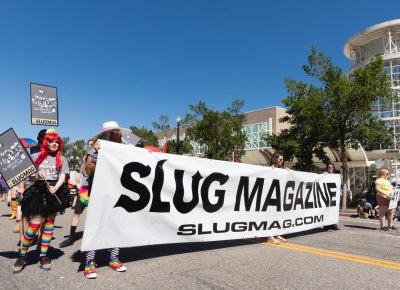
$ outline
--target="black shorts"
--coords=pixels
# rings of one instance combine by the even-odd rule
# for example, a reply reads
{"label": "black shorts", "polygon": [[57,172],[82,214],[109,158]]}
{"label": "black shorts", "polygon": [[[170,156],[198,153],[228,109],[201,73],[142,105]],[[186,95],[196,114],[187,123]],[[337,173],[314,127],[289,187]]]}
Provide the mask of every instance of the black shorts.
{"label": "black shorts", "polygon": [[76,203],[75,204],[74,213],[77,214],[82,214],[84,210],[87,206],[88,205],[84,205],[81,201],[79,195],[77,195]]}

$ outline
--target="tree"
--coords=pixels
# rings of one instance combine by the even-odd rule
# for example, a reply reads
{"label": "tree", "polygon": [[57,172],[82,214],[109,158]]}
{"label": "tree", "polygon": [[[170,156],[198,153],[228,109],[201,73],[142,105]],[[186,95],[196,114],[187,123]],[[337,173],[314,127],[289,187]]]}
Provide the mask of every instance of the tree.
{"label": "tree", "polygon": [[135,126],[131,126],[130,129],[133,131],[131,132],[141,138],[143,146],[152,146],[159,147],[159,143],[157,138],[153,132],[152,130],[149,130],[144,127],[140,128],[139,128]]}
{"label": "tree", "polygon": [[185,115],[184,120],[189,120],[192,122],[192,126],[187,129],[187,137],[189,142],[194,141],[200,144],[206,144],[205,157],[210,159],[225,160],[229,160],[233,151],[238,158],[244,154],[244,148],[246,137],[245,133],[242,130],[242,124],[245,120],[245,115],[240,112],[244,104],[244,101],[235,99],[230,107],[223,111],[222,112],[209,109],[204,102],[200,101],[197,105],[190,105],[189,108],[194,113]]}
{"label": "tree", "polygon": [[170,129],[169,120],[169,116],[167,115],[161,115],[159,118],[159,122],[153,122],[152,125],[155,130],[160,131],[164,131]]}
{"label": "tree", "polygon": [[[192,151],[193,150],[192,146],[189,141],[188,138],[183,139],[185,140],[180,140],[180,153],[183,154],[190,154]],[[176,144],[177,144],[176,140],[168,140],[167,143],[167,153],[177,154],[177,149]]]}
{"label": "tree", "polygon": [[[309,76],[313,77],[321,83],[325,98],[325,108],[324,113],[329,125],[327,129],[331,148],[339,148],[343,172],[343,192],[347,194],[348,172],[348,168],[345,153],[346,148],[352,148],[356,149],[362,144],[366,144],[367,140],[375,140],[378,138],[382,138],[386,140],[390,133],[383,123],[373,119],[372,114],[372,110],[374,105],[377,101],[390,102],[392,98],[391,92],[384,69],[384,64],[381,57],[377,57],[364,67],[356,70],[349,77],[342,74],[342,69],[332,64],[332,60],[321,52],[317,52],[314,47],[311,54],[308,59],[309,64],[304,66],[304,70]],[[346,209],[346,194],[343,194],[342,203],[342,208]],[[377,132],[384,133],[379,136],[376,135]]]}
{"label": "tree", "polygon": [[62,140],[62,150],[61,152],[63,156],[66,156],[67,152],[68,147],[69,149],[70,138],[68,137],[63,137]]}
{"label": "tree", "polygon": [[[318,144],[313,147],[314,153],[318,154],[321,146],[326,144],[335,149],[339,149],[343,173],[343,192],[347,193],[348,175],[348,169],[345,151],[348,147],[356,149],[362,144],[370,148],[379,141],[386,142],[390,139],[389,131],[380,120],[373,118],[372,113],[373,106],[377,101],[390,102],[392,97],[390,88],[387,82],[386,74],[383,69],[383,61],[381,57],[377,57],[364,67],[356,70],[349,76],[344,75],[341,68],[335,66],[330,58],[319,52],[313,47],[308,60],[308,65],[304,65],[303,68],[307,75],[314,78],[314,84],[307,84],[293,81],[288,87],[292,95],[284,100],[288,106],[288,110],[293,116],[286,118],[296,129],[285,131],[290,142],[297,142],[293,148],[297,151],[296,146],[304,146],[303,141],[313,142],[318,140],[311,137],[320,135]],[[346,209],[346,194],[343,194],[342,203],[342,208]],[[289,134],[298,129],[302,132],[298,135]],[[313,158],[309,154],[308,158]],[[308,127],[313,125],[315,128]]]}
{"label": "tree", "polygon": [[68,161],[69,167],[72,170],[79,170],[81,164],[86,154],[86,148],[85,146],[86,144],[84,140],[78,140],[72,143],[69,142],[70,138],[68,137],[64,137],[63,139],[63,143],[62,154],[66,157]]}
{"label": "tree", "polygon": [[266,137],[266,142],[283,154],[287,160],[291,161],[294,157],[298,158],[294,168],[303,171],[316,171],[313,161],[313,156],[316,156],[325,162],[329,161],[323,148],[328,145],[325,127],[327,121],[323,113],[324,106],[322,90],[313,85],[289,79],[285,79],[286,86],[290,95],[282,100],[283,104],[286,106],[288,115],[280,119],[280,121],[289,123],[291,127],[282,131],[279,135],[271,135]]}

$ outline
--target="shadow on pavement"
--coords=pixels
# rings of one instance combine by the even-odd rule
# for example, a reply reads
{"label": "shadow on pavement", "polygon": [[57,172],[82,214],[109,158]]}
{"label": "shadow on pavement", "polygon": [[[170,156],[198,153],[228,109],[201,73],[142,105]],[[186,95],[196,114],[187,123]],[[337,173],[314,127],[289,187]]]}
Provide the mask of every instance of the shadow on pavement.
{"label": "shadow on pavement", "polygon": [[[129,262],[149,259],[158,257],[203,251],[225,248],[243,246],[251,244],[263,242],[265,239],[258,241],[255,239],[250,239],[246,240],[234,240],[222,241],[208,242],[188,243],[153,245],[128,248],[121,248],[120,252],[121,262]],[[95,261],[98,268],[108,266],[109,256],[108,250],[97,250]],[[72,261],[81,263],[77,272],[83,271],[84,267],[85,254],[80,251],[76,251],[71,257]]]}
{"label": "shadow on pavement", "polygon": [[[38,263],[39,259],[39,252],[35,246],[31,246],[26,255],[27,265],[30,265]],[[65,254],[60,250],[52,247],[49,247],[48,252],[48,256],[49,256],[51,260],[55,260],[59,258]],[[7,258],[11,260],[16,260],[18,256],[18,254],[17,250],[15,251],[0,252],[0,256]]]}
{"label": "shadow on pavement", "polygon": [[290,238],[299,237],[307,235],[317,234],[318,233],[325,232],[328,230],[324,230],[321,226],[321,228],[317,228],[309,230],[293,233],[284,235],[285,238]]}
{"label": "shadow on pavement", "polygon": [[[120,248],[120,257],[122,262],[130,262],[155,258],[159,257],[204,251],[233,247],[245,246],[251,244],[262,243],[266,241],[266,237],[258,238],[234,240],[207,242],[182,243],[172,244],[152,245],[128,248]],[[95,261],[98,268],[108,266],[109,253],[108,250],[97,250]],[[80,251],[76,251],[71,256],[72,262],[79,262],[80,264],[78,271],[79,272],[84,270],[85,255]],[[321,228],[295,233],[285,235],[285,237],[289,238],[320,233],[326,231]],[[78,238],[82,238],[83,233],[79,231],[80,237]],[[78,239],[77,233],[75,241]]]}
{"label": "shadow on pavement", "polygon": [[344,224],[345,227],[352,228],[362,229],[375,230],[379,230],[377,229],[379,228],[375,227],[362,226],[356,225]]}

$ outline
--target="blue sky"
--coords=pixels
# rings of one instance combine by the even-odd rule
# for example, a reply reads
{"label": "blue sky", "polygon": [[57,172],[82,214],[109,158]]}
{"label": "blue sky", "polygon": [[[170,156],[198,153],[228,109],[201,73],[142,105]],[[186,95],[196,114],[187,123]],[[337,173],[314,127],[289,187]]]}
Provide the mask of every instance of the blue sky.
{"label": "blue sky", "polygon": [[63,136],[69,136],[72,140],[87,139],[99,131],[104,121],[114,120],[124,127],[132,125],[152,129],[151,123],[158,120],[161,114],[169,115],[173,127],[177,116],[183,117],[189,110],[189,105],[204,101],[208,107],[219,110],[226,109],[234,98],[245,99],[244,112],[277,105],[282,106],[280,99],[288,95],[283,81],[285,77],[301,80],[307,80],[301,68],[306,61],[312,45],[334,59],[334,63],[347,70],[350,63],[343,55],[343,46],[351,36],[372,25],[399,18],[400,2],[391,1],[389,9],[382,6],[382,1],[305,0],[255,1],[218,0],[100,1],[40,1],[19,0],[0,2],[0,133],[12,126],[20,137],[34,137],[43,126],[34,126],[30,124],[29,82],[52,85],[58,87],[60,125],[56,130]]}

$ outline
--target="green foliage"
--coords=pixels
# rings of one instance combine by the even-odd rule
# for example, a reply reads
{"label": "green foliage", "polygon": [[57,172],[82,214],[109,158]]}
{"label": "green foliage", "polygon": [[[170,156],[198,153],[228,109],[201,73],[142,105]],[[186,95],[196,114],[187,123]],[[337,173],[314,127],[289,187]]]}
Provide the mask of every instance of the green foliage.
{"label": "green foliage", "polygon": [[380,144],[392,144],[393,140],[391,133],[389,129],[383,121],[379,119],[370,119],[369,122],[363,123],[365,124],[360,124],[358,130],[355,134],[355,139],[360,141],[360,142],[366,150],[372,150],[380,148]]}
{"label": "green foliage", "polygon": [[346,190],[348,171],[344,151],[348,148],[357,148],[360,143],[371,149],[380,143],[390,142],[390,134],[383,122],[372,117],[372,108],[378,99],[387,103],[391,101],[391,91],[387,81],[382,58],[378,57],[364,67],[356,70],[348,77],[342,73],[342,69],[334,65],[331,59],[313,47],[307,65],[302,66],[305,72],[309,77],[315,78],[313,84],[304,83],[292,80],[286,80],[286,85],[290,94],[287,98],[282,100],[285,105],[290,116],[283,118],[282,121],[290,123],[291,128],[282,132],[281,136],[272,136],[267,139],[273,147],[286,153],[290,159],[293,155],[298,159],[297,168],[304,170],[312,170],[312,160],[313,154],[325,161],[328,161],[323,150],[324,145],[340,150],[343,173],[344,191]]}
{"label": "green foliage", "polygon": [[[192,146],[189,141],[188,138],[183,139],[185,140],[180,140],[180,154],[191,154],[193,149]],[[177,146],[176,140],[168,140],[167,143],[167,153],[177,154],[177,149],[176,144]]]}
{"label": "green foliage", "polygon": [[161,115],[159,118],[159,122],[153,122],[152,125],[154,129],[158,131],[162,131],[170,129],[169,120],[169,116],[167,115]]}
{"label": "green foliage", "polygon": [[70,138],[68,137],[64,137],[63,142],[62,155],[66,157],[68,161],[69,167],[72,170],[79,171],[80,169],[80,165],[81,165],[86,154],[86,144],[84,140],[78,140],[72,143],[70,143]]}
{"label": "green foliage", "polygon": [[158,139],[157,138],[153,132],[152,130],[149,130],[144,127],[140,128],[139,128],[135,126],[130,126],[130,129],[133,131],[131,132],[141,138],[143,146],[152,146],[159,147]]}
{"label": "green foliage", "polygon": [[[384,64],[381,57],[377,57],[364,67],[353,71],[350,77],[343,75],[341,69],[333,65],[331,59],[325,56],[320,51],[318,54],[314,47],[309,58],[309,65],[304,67],[307,74],[320,82],[322,86],[324,99],[325,103],[324,108],[324,113],[329,125],[326,129],[329,137],[328,141],[332,148],[339,148],[340,152],[343,172],[343,192],[347,191],[348,172],[347,161],[345,155],[345,149],[351,147],[357,149],[361,141],[370,146],[377,140],[386,141],[389,135],[387,130],[385,130],[382,122],[374,121],[371,113],[374,103],[380,100],[386,103],[391,101],[392,97],[386,74],[384,70]],[[344,197],[342,203],[342,208],[346,209],[346,202]],[[366,141],[371,139],[372,143]]]}
{"label": "green foliage", "polygon": [[242,132],[242,124],[245,120],[245,115],[240,112],[244,104],[244,100],[234,100],[229,108],[221,112],[209,109],[204,102],[200,102],[196,105],[191,105],[190,110],[194,113],[190,114],[187,114],[184,120],[189,120],[193,125],[187,129],[187,134],[186,138],[190,141],[192,140],[200,144],[205,144],[207,147],[205,151],[205,157],[210,159],[225,160],[229,160],[233,151],[238,158],[244,154],[244,148],[246,137],[244,132]]}
{"label": "green foliage", "polygon": [[70,138],[68,137],[63,137],[62,140],[62,150],[61,152],[63,156],[66,156],[66,152],[70,142]]}
{"label": "green foliage", "polygon": [[[387,76],[383,69],[384,67],[382,58],[378,57],[364,67],[356,70],[348,77],[342,74],[342,70],[338,67],[333,65],[331,59],[327,57],[313,48],[309,60],[309,65],[304,66],[305,72],[310,76],[315,78],[321,83],[323,92],[324,102],[324,113],[329,125],[328,129],[331,147],[343,149],[350,147],[357,148],[360,142],[376,139],[375,133],[382,128],[382,123],[374,121],[371,113],[373,106],[378,99],[387,102],[391,102],[391,91],[387,81]],[[374,130],[367,130],[368,125],[376,127]]]}
{"label": "green foliage", "polygon": [[323,102],[322,90],[311,84],[297,81],[290,79],[286,79],[285,81],[289,96],[281,100],[286,107],[288,115],[279,120],[288,123],[292,126],[288,129],[284,130],[278,135],[267,136],[266,141],[274,148],[281,152],[287,160],[291,161],[294,157],[298,158],[294,168],[303,171],[314,171],[313,156],[316,156],[323,160],[327,159],[325,151],[323,149],[327,144],[325,140],[326,130],[325,132],[326,122],[325,116],[322,114],[324,105]]}

